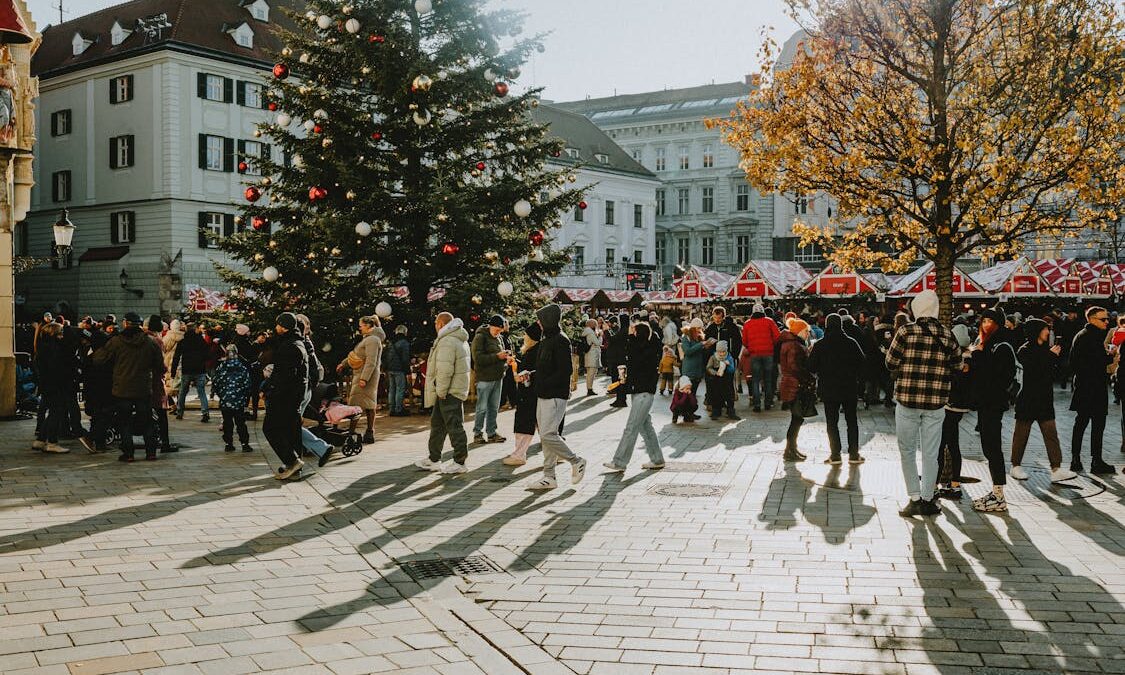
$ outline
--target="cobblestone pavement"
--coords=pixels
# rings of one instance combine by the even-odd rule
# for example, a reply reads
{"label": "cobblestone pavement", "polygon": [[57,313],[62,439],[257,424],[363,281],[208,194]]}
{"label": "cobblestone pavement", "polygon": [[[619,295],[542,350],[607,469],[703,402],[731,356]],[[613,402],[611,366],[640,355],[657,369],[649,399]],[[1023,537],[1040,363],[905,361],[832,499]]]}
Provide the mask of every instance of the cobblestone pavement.
{"label": "cobblestone pavement", "polygon": [[[566,438],[591,463],[585,481],[572,488],[567,470],[560,471],[560,489],[541,495],[526,490],[541,465],[536,445],[528,465],[514,470],[500,464],[511,442],[472,449],[467,475],[444,477],[415,470],[410,463],[425,452],[426,418],[379,418],[378,443],[354,458],[337,460],[302,482],[281,485],[269,475],[276,459],[255,432],[256,454],[223,454],[215,423],[174,422],[173,436],[189,447],[155,462],[117,463],[112,455],[50,455],[29,451],[30,422],[4,423],[0,439],[0,669],[5,673],[237,673],[276,670],[299,673],[695,673],[790,672],[883,673],[1125,672],[1125,482],[1122,476],[1050,486],[1037,432],[1027,455],[1033,480],[1009,487],[1010,514],[974,514],[967,501],[988,488],[971,414],[961,425],[967,475],[984,478],[959,505],[946,502],[940,517],[904,520],[896,514],[905,497],[890,412],[882,408],[860,413],[864,466],[827,467],[822,416],[800,432],[808,462],[784,465],[779,460],[787,413],[750,414],[740,400],[741,421],[671,427],[665,397],[654,415],[670,466],[663,472],[641,471],[642,449],[625,475],[599,471],[613,452],[626,415],[598,396],[570,401]],[[1119,408],[1113,408],[1106,435],[1107,459],[1122,463]],[[437,558],[458,574],[429,579]],[[1069,449],[1069,420],[1060,403],[1060,434]],[[500,415],[501,433],[510,431],[511,411]]]}

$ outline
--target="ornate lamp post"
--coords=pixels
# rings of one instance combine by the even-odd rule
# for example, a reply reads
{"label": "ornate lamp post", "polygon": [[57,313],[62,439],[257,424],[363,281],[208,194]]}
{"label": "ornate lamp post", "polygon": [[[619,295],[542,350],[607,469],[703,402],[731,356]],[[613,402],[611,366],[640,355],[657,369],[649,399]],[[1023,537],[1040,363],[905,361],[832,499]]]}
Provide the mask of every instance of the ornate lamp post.
{"label": "ornate lamp post", "polygon": [[69,213],[67,209],[63,209],[60,213],[59,219],[53,224],[53,233],[55,245],[55,250],[57,257],[61,259],[69,255],[72,250],[72,244],[74,233],[76,228],[72,222],[67,218]]}

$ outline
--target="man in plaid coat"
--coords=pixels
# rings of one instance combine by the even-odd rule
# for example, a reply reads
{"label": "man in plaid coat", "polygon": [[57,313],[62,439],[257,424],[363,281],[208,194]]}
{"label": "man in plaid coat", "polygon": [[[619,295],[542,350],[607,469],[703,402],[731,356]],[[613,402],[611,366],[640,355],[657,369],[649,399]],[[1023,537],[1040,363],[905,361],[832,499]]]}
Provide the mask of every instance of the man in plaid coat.
{"label": "man in plaid coat", "polygon": [[[915,322],[904,325],[894,336],[886,355],[886,367],[895,376],[896,430],[904,479],[911,502],[899,514],[905,517],[937,514],[940,510],[933,495],[939,472],[938,457],[945,406],[948,400],[953,369],[958,362],[959,348],[951,331],[938,320],[939,301],[935,291],[925,290],[910,303]],[[923,457],[920,483],[916,456],[920,448]]]}

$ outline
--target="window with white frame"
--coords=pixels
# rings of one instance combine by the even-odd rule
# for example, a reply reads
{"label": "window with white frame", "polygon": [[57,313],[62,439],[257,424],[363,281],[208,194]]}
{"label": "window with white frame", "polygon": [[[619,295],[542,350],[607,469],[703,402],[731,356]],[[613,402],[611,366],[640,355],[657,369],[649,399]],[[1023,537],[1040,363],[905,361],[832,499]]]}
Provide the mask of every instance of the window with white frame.
{"label": "window with white frame", "polygon": [[666,241],[662,238],[657,238],[655,244],[656,248],[655,249],[656,260],[657,264],[662,265],[666,264]]}
{"label": "window with white frame", "polygon": [[576,159],[580,158],[580,153],[578,149],[569,147],[565,150],[567,158]]}
{"label": "window with white frame", "polygon": [[225,214],[216,212],[206,213],[203,220],[203,234],[206,236],[207,248],[218,248],[220,240],[224,237]]}
{"label": "window with white frame", "polygon": [[69,135],[72,130],[72,112],[69,108],[52,113],[51,118],[51,136],[62,136]]}
{"label": "window with white frame", "polygon": [[70,170],[53,172],[52,177],[52,201],[57,202],[64,202],[71,200],[71,191],[72,183]]}
{"label": "window with white frame", "polygon": [[662,171],[666,170],[666,149],[661,147],[655,149],[655,171]]}
{"label": "window with white frame", "polygon": [[738,184],[736,187],[736,211],[743,212],[749,211],[750,193],[750,186],[747,184]]}
{"label": "window with white frame", "polygon": [[213,101],[224,101],[224,77],[211,74],[204,75],[204,98]]}
{"label": "window with white frame", "polygon": [[205,170],[224,171],[224,137],[208,135],[205,138],[205,165]]}
{"label": "window with white frame", "polygon": [[615,248],[605,248],[605,254],[606,276],[612,276],[614,264],[615,252]]}
{"label": "window with white frame", "polygon": [[263,85],[256,83],[246,82],[244,85],[244,101],[243,105],[247,107],[258,108],[263,108]]}
{"label": "window with white frame", "polygon": [[253,31],[247,28],[236,30],[234,33],[235,40],[238,45],[242,47],[252,49],[253,47]]}
{"label": "window with white frame", "polygon": [[690,198],[690,190],[687,188],[681,188],[677,190],[677,214],[682,215],[686,215],[690,213],[690,206],[689,202]]}
{"label": "window with white frame", "polygon": [[689,239],[685,237],[677,238],[677,260],[678,264],[685,265],[690,262],[690,248]]}
{"label": "window with white frame", "polygon": [[714,165],[714,148],[712,144],[704,144],[702,151],[702,164],[703,168],[712,168]]}
{"label": "window with white frame", "polygon": [[134,165],[134,135],[123,135],[110,138],[110,169],[128,168]]}
{"label": "window with white frame", "polygon": [[714,187],[703,187],[701,193],[701,213],[714,213]]}
{"label": "window with white frame", "polygon": [[576,205],[574,209],[574,222],[584,222],[584,210],[580,205]]}
{"label": "window with white frame", "polygon": [[679,166],[680,170],[685,170],[690,169],[690,148],[687,146],[680,146],[679,151]]}
{"label": "window with white frame", "polygon": [[242,141],[242,154],[250,161],[247,161],[247,169],[244,173],[248,175],[261,175],[260,165],[258,161],[263,157],[263,150],[264,144],[257,141]]}
{"label": "window with white frame", "polygon": [[656,192],[656,216],[662,216],[666,215],[666,190],[662,189],[658,189]]}
{"label": "window with white frame", "polygon": [[808,200],[805,195],[797,194],[794,199],[794,215],[803,215],[807,214],[808,204]]}
{"label": "window with white frame", "polygon": [[111,46],[118,46],[128,38],[132,31],[126,29],[117,22],[115,22],[111,29]]}
{"label": "window with white frame", "polygon": [[115,104],[131,101],[134,95],[133,80],[133,74],[115,77],[110,80],[110,103]]}
{"label": "window with white frame", "polygon": [[714,237],[708,236],[701,239],[701,264],[706,266],[714,263]]}
{"label": "window with white frame", "polygon": [[738,264],[743,265],[747,264],[750,259],[750,237],[747,235],[738,235],[736,238],[736,256]]}
{"label": "window with white frame", "polygon": [[269,21],[269,15],[270,7],[266,0],[258,0],[248,7],[253,18],[260,21]]}
{"label": "window with white frame", "polygon": [[573,248],[572,261],[576,275],[580,275],[584,274],[585,253],[584,246],[576,246]]}
{"label": "window with white frame", "polygon": [[644,224],[643,219],[643,205],[639,204],[634,204],[634,214],[633,223],[635,228],[643,228]]}
{"label": "window with white frame", "polygon": [[794,260],[798,262],[820,262],[824,256],[824,251],[820,244],[813,243],[807,246],[797,246],[795,251]]}
{"label": "window with white frame", "polygon": [[131,211],[123,211],[111,213],[111,244],[132,243],[136,242],[135,216],[135,212]]}
{"label": "window with white frame", "polygon": [[605,205],[605,225],[615,225],[615,202],[611,200],[606,200]]}
{"label": "window with white frame", "polygon": [[633,160],[637,161],[638,163],[642,163],[643,157],[643,148],[639,147],[631,149],[630,153]]}

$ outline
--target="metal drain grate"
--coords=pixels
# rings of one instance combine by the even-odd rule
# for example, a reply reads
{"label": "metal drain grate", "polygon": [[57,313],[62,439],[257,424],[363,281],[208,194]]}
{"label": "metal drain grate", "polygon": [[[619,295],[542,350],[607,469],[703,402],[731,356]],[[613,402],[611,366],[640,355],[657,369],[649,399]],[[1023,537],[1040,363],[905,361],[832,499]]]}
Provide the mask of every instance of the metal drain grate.
{"label": "metal drain grate", "polygon": [[647,492],[660,496],[693,498],[698,497],[716,497],[721,496],[727,491],[727,486],[717,485],[691,484],[659,484],[651,487]]}
{"label": "metal drain grate", "polygon": [[720,462],[703,462],[671,461],[666,463],[664,471],[669,472],[708,473],[721,473],[724,464]]}
{"label": "metal drain grate", "polygon": [[504,568],[483,554],[463,557],[431,559],[399,562],[399,567],[415,581],[453,576],[491,574],[501,573],[505,572]]}

